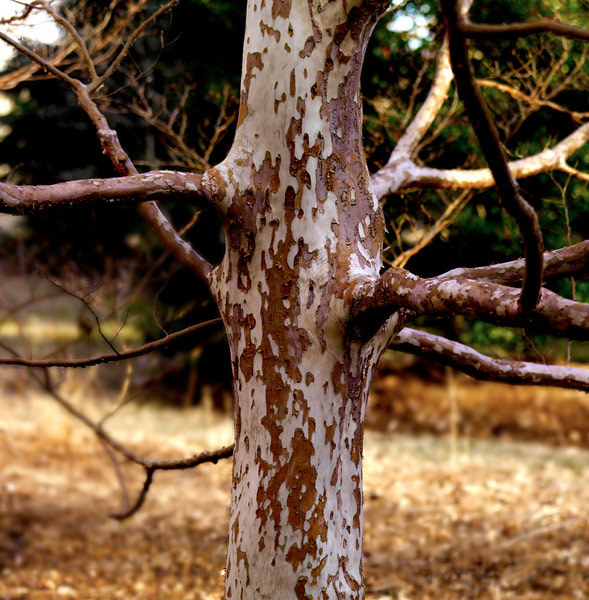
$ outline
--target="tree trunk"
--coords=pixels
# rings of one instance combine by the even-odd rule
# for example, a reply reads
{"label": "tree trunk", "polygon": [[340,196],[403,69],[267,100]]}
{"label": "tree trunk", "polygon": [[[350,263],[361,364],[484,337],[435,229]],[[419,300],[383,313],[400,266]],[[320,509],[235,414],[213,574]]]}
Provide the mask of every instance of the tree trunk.
{"label": "tree trunk", "polygon": [[362,343],[347,332],[351,290],[356,283],[379,276],[384,219],[371,189],[361,141],[360,71],[367,43],[379,13],[379,3],[363,1],[249,0],[241,99],[236,139],[227,160],[206,175],[206,183],[222,207],[228,247],[223,262],[211,273],[211,282],[227,329],[232,355],[236,404],[234,464],[225,598],[271,600],[362,598],[362,423],[371,373],[384,344]]}

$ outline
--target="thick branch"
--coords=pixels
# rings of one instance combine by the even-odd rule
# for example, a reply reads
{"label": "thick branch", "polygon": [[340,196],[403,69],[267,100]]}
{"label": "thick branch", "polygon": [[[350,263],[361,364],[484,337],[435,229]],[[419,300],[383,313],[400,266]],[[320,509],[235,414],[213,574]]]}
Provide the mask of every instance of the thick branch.
{"label": "thick branch", "polygon": [[117,353],[106,354],[87,358],[71,359],[25,359],[19,356],[11,357],[0,357],[0,365],[7,365],[22,366],[32,368],[45,368],[52,367],[75,368],[83,368],[113,362],[118,362],[135,358],[169,346],[187,337],[200,330],[212,325],[216,325],[221,323],[221,319],[217,318],[191,326],[139,347]]}
{"label": "thick branch", "polygon": [[400,308],[408,309],[418,315],[445,316],[461,315],[498,325],[536,330],[572,339],[589,340],[589,305],[565,299],[550,291],[542,288],[538,304],[532,312],[522,314],[519,305],[520,290],[513,288],[483,281],[441,278],[422,279],[404,270],[391,267],[379,278],[357,286],[353,291],[352,318],[364,320],[372,313],[381,320],[384,314],[391,314]]}
{"label": "thick branch", "polygon": [[466,39],[458,26],[461,16],[458,11],[457,0],[442,0],[441,4],[449,45],[450,57],[458,92],[468,113],[482,152],[493,174],[498,193],[506,211],[513,217],[520,231],[525,252],[526,268],[520,297],[522,313],[532,310],[538,301],[542,282],[542,258],[543,248],[542,235],[536,213],[520,194],[518,185],[510,171],[505,153],[502,147],[498,132],[475,80],[469,57]]}
{"label": "thick branch", "polygon": [[397,350],[425,357],[457,369],[475,378],[522,385],[549,386],[589,391],[589,370],[577,368],[492,358],[484,355],[465,345],[422,331],[404,328],[391,344]]}
{"label": "thick branch", "polygon": [[168,196],[193,198],[206,196],[206,192],[202,185],[202,175],[168,171],[154,171],[138,175],[107,179],[94,179],[71,181],[52,185],[22,186],[0,183],[0,212],[12,214],[29,214],[52,208],[69,208],[73,206],[107,204],[118,202],[128,203],[143,202],[156,196]]}
{"label": "thick branch", "polygon": [[461,32],[467,37],[471,39],[504,39],[521,37],[541,33],[550,33],[571,39],[582,40],[589,41],[589,30],[580,27],[564,24],[556,20],[544,18],[534,22],[503,24],[494,25],[492,24],[476,24],[464,21],[460,22],[458,26]]}
{"label": "thick branch", "polygon": [[[490,187],[496,184],[489,168],[475,169],[439,169],[419,166],[408,159],[394,165],[390,171],[387,167],[373,175],[373,184],[376,195],[379,199],[387,195],[414,188],[477,189]],[[585,123],[553,147],[544,150],[538,154],[508,163],[509,169],[514,178],[518,179],[532,176],[553,170],[562,170],[566,172],[571,168],[566,164],[567,158],[586,144],[589,140],[589,123]],[[588,177],[583,173],[574,173],[575,176]]]}
{"label": "thick branch", "polygon": [[427,97],[420,109],[396,145],[386,165],[371,177],[373,188],[377,198],[381,199],[395,190],[402,184],[403,169],[398,168],[404,163],[411,162],[411,156],[421,140],[435,119],[446,99],[453,77],[448,48],[447,40],[445,37],[437,59],[434,80]]}
{"label": "thick branch", "polygon": [[[579,243],[549,252],[544,252],[544,281],[560,278],[582,276],[589,274],[589,239]],[[437,277],[443,279],[463,280],[467,279],[490,282],[510,286],[517,286],[521,284],[525,267],[524,259],[517,260],[488,266],[473,268],[457,268]]]}

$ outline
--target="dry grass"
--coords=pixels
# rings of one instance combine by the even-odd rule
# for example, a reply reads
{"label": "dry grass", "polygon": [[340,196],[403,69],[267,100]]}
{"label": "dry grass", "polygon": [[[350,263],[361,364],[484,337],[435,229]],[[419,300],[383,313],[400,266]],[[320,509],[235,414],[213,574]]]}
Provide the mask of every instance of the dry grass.
{"label": "dry grass", "polygon": [[[449,438],[368,431],[365,452],[366,554],[365,563],[369,600],[400,599],[568,599],[589,597],[589,528],[586,516],[589,503],[589,452],[579,447],[557,447],[503,440],[459,440],[454,452]],[[119,505],[116,477],[95,439],[49,401],[24,388],[0,398],[0,599],[60,599],[213,600],[221,597],[226,536],[230,463],[202,467],[191,472],[159,473],[143,511],[122,524],[107,518]],[[143,452],[159,456],[182,456],[231,439],[231,422],[200,409],[176,410],[147,405],[125,409],[113,422],[112,431]],[[126,473],[132,488],[140,486],[140,473],[129,467]],[[98,411],[100,404],[82,397],[78,399]],[[510,398],[497,394],[494,401],[500,407]]]}

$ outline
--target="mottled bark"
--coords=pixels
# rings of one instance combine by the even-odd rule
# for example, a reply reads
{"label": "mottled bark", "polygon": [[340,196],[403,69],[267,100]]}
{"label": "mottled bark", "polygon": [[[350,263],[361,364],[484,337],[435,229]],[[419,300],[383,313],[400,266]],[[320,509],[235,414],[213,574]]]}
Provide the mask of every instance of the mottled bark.
{"label": "mottled bark", "polygon": [[204,181],[222,209],[227,241],[225,260],[211,273],[211,282],[230,338],[236,399],[234,468],[225,597],[244,599],[362,598],[362,423],[370,375],[387,340],[386,332],[365,345],[344,334],[349,313],[349,291],[359,279],[377,277],[381,264],[383,217],[371,189],[362,147],[359,80],[365,48],[383,3],[361,2],[249,1],[241,100],[236,139],[227,160],[206,174]]}
{"label": "mottled bark", "polygon": [[461,343],[422,331],[406,328],[398,334],[393,343],[394,349],[429,358],[437,362],[451,366],[477,379],[497,381],[519,385],[550,386],[589,391],[589,370],[574,367],[549,365],[521,361],[501,359],[488,357]]}
{"label": "mottled bark", "polygon": [[72,181],[50,185],[29,186],[0,183],[0,211],[7,214],[28,214],[37,213],[47,209],[67,209],[73,206],[119,203],[138,203],[163,197],[186,198],[193,201],[206,194],[201,184],[202,175],[170,171],[154,171],[146,173],[116,178]]}
{"label": "mottled bark", "polygon": [[[524,260],[477,269],[459,269],[429,280],[394,267],[380,276],[384,223],[377,198],[413,186],[482,187],[494,184],[490,170],[446,171],[417,167],[412,156],[448,93],[451,77],[446,50],[442,50],[432,91],[395,149],[388,164],[370,180],[362,148],[360,74],[367,43],[376,21],[390,3],[384,0],[248,0],[240,109],[235,140],[227,159],[201,176],[166,172],[139,175],[90,94],[117,66],[144,25],[140,25],[103,76],[91,73],[92,84],[86,86],[0,31],[0,37],[71,88],[96,130],[98,139],[120,178],[82,181],[35,188],[0,184],[0,212],[35,212],[51,206],[140,200],[139,211],[179,262],[210,283],[227,331],[232,355],[236,407],[234,460],[226,586],[226,599],[319,600],[362,600],[362,423],[370,379],[382,351],[396,335],[406,351],[428,354],[472,373],[520,383],[543,384],[588,389],[586,371],[493,360],[453,342],[403,327],[414,315],[464,315],[503,325],[534,328],[579,339],[589,339],[589,307],[542,289],[537,307],[522,316],[518,288],[524,273]],[[213,267],[182,239],[149,196],[172,194],[188,197],[202,195],[218,210],[226,233],[226,253],[220,265]],[[566,159],[589,139],[587,123],[553,148],[509,165],[504,176],[510,179],[559,168],[570,172]],[[587,242],[546,254],[545,278],[587,274]],[[137,507],[146,495],[154,469],[171,465],[140,462],[148,473]],[[140,353],[150,345],[136,351],[94,358],[94,362],[109,362]],[[229,456],[230,447],[180,465]],[[48,362],[8,359],[0,362],[46,367]],[[89,365],[88,361],[70,361],[70,366]],[[172,0],[155,13],[160,14],[176,2]],[[126,449],[109,443],[126,457]]]}
{"label": "mottled bark", "polygon": [[416,315],[433,315],[440,316],[461,315],[497,325],[530,329],[572,339],[589,340],[589,304],[568,300],[542,287],[538,304],[531,313],[522,315],[519,304],[519,289],[485,281],[462,279],[458,274],[456,278],[447,276],[428,278],[420,278],[402,269],[390,268],[376,280],[369,280],[355,288],[352,312],[357,320],[366,320],[371,314],[382,315],[394,310],[405,309]]}

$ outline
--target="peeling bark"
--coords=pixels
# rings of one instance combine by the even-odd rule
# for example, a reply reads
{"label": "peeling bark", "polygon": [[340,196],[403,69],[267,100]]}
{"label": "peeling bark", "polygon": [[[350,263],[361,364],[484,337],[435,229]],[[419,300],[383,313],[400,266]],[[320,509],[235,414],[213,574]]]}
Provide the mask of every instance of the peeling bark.
{"label": "peeling bark", "polygon": [[350,305],[349,291],[360,279],[376,277],[382,265],[383,217],[372,191],[362,148],[359,78],[367,42],[384,3],[364,2],[249,1],[240,111],[235,141],[227,159],[207,173],[204,183],[222,208],[228,247],[223,261],[211,274],[211,283],[227,329],[231,348],[236,400],[234,465],[226,587],[226,598],[319,599],[362,598],[362,423],[370,377],[387,338],[364,344],[344,334]]}
{"label": "peeling bark", "polygon": [[[383,0],[248,0],[240,108],[235,139],[227,159],[201,176],[161,171],[140,176],[89,92],[115,70],[135,37],[156,17],[152,16],[136,29],[105,73],[86,86],[3,33],[0,37],[71,88],[96,129],[102,148],[121,177],[33,187],[0,184],[0,212],[26,213],[83,203],[140,202],[139,211],[177,259],[210,284],[228,334],[232,359],[235,396],[235,446],[225,598],[240,600],[361,600],[364,596],[362,571],[362,424],[370,380],[382,352],[393,339],[406,351],[429,354],[472,373],[513,382],[588,389],[587,371],[494,360],[451,341],[404,328],[416,315],[464,315],[503,325],[532,328],[579,339],[589,339],[589,307],[542,289],[535,310],[521,315],[517,285],[521,285],[525,265],[523,260],[476,269],[459,269],[425,280],[395,267],[380,275],[384,224],[378,198],[415,186],[484,187],[494,184],[489,169],[440,171],[415,165],[412,155],[446,97],[452,78],[446,50],[441,51],[432,91],[383,169],[370,179],[362,147],[360,73],[368,40],[375,24],[391,2]],[[223,261],[214,268],[180,237],[151,198],[171,194],[189,199],[198,194],[208,200],[220,213],[227,240]],[[507,165],[506,178],[523,177],[555,168],[577,173],[565,160],[589,139],[589,124],[585,124],[551,149]],[[545,278],[587,274],[588,241],[545,254]],[[145,496],[155,465],[142,463],[148,475],[137,507]],[[0,362],[47,367],[46,362],[7,359]],[[116,355],[117,360],[149,350],[148,346]],[[103,355],[94,362],[110,362],[114,355]],[[70,361],[70,366],[85,366],[91,361]],[[153,14],[160,14],[176,2],[172,0]],[[172,335],[154,344],[163,345],[177,338]]]}
{"label": "peeling bark", "polygon": [[201,184],[202,176],[193,174],[170,171],[155,171],[146,173],[124,177],[105,179],[89,179],[42,186],[23,186],[0,183],[0,211],[7,214],[33,214],[49,209],[67,209],[73,206],[119,203],[135,203],[152,200],[156,197],[172,196],[193,199],[204,196],[205,192]]}

